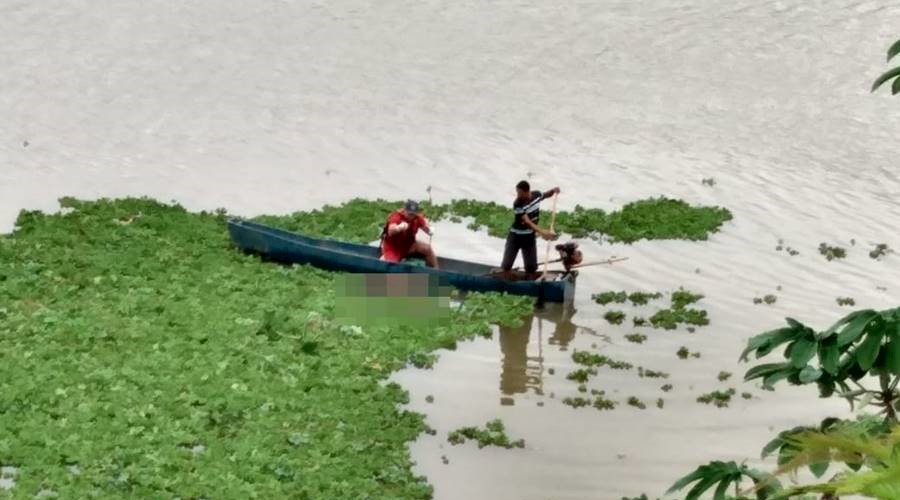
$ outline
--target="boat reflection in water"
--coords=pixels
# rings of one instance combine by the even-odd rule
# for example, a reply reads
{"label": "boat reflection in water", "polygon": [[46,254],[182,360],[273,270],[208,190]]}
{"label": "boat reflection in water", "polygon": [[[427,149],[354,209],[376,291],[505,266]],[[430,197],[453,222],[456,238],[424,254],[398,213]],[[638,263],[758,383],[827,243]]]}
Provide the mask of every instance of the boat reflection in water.
{"label": "boat reflection in water", "polygon": [[[593,331],[578,326],[570,321],[575,313],[574,308],[555,304],[551,304],[523,318],[523,323],[516,327],[499,327],[500,345],[502,356],[500,383],[501,396],[500,403],[504,406],[515,406],[515,395],[531,392],[537,395],[543,395],[544,357],[544,349],[557,345],[560,351],[568,351],[568,345],[580,330],[596,335]],[[536,342],[531,343],[531,338],[535,338]]]}

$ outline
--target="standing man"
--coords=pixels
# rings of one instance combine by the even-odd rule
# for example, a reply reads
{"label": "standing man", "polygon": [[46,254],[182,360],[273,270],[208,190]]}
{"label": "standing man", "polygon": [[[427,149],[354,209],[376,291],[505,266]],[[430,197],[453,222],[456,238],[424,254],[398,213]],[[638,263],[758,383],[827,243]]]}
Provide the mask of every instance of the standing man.
{"label": "standing man", "polygon": [[416,235],[420,228],[427,234],[433,235],[433,232],[424,216],[420,212],[419,203],[409,199],[402,208],[391,213],[382,232],[381,250],[382,254],[381,259],[390,262],[399,262],[415,253],[424,256],[429,267],[438,268],[437,258],[430,244],[417,241]]}
{"label": "standing man", "polygon": [[557,236],[553,232],[540,228],[538,224],[540,215],[539,204],[543,200],[561,192],[558,186],[546,192],[532,191],[528,182],[523,180],[516,185],[517,196],[513,204],[514,216],[514,221],[508,235],[501,267],[503,271],[510,271],[520,249],[522,252],[525,271],[532,274],[538,270],[537,257],[536,234],[548,240]]}

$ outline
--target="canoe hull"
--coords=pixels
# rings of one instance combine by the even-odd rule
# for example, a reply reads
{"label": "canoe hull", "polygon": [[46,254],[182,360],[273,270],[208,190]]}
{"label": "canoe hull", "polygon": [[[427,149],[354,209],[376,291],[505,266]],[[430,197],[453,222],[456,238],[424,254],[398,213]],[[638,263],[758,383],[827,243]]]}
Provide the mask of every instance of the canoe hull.
{"label": "canoe hull", "polygon": [[379,260],[380,250],[376,247],[309,237],[265,225],[243,220],[233,219],[228,221],[228,228],[231,239],[238,248],[279,262],[291,264],[306,264],[326,270],[355,273],[426,273],[438,275],[440,283],[465,291],[496,292],[538,297],[545,301],[567,303],[573,299],[577,273],[551,272],[547,281],[535,281],[521,275],[510,280],[490,276],[496,269],[488,265],[443,258],[439,259],[440,270],[407,263],[392,263]]}

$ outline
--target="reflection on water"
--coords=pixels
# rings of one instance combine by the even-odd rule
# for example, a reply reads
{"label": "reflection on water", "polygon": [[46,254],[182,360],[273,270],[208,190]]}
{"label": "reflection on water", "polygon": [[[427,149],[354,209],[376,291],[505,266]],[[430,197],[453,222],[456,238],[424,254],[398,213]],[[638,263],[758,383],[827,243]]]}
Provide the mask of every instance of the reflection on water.
{"label": "reflection on water", "polygon": [[[500,345],[502,356],[500,380],[501,397],[500,401],[502,406],[513,406],[515,402],[514,395],[532,392],[537,395],[543,395],[544,359],[543,353],[544,335],[549,335],[548,344],[559,346],[561,351],[565,351],[580,328],[570,321],[576,311],[570,307],[551,305],[524,317],[521,325],[514,327],[499,327]],[[532,336],[537,341],[532,343]]]}

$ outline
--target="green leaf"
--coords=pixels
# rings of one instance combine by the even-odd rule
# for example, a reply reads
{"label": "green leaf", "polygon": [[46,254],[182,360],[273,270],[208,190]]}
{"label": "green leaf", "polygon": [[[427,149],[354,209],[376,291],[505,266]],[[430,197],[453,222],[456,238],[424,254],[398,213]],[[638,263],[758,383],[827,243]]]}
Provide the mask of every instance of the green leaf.
{"label": "green leaf", "polygon": [[799,376],[800,382],[805,384],[814,382],[818,380],[823,374],[822,370],[815,368],[811,366],[805,366],[800,372]]}
{"label": "green leaf", "polygon": [[717,461],[698,467],[695,471],[676,482],[669,490],[668,493],[673,493],[683,489],[692,483],[697,482],[685,497],[685,500],[696,500],[717,483],[724,481],[734,482],[740,479],[744,467],[740,466],[733,462],[721,462]]}
{"label": "green leaf", "polygon": [[787,441],[779,450],[779,455],[777,461],[778,465],[782,466],[790,462],[796,455],[798,451],[796,446]]}
{"label": "green leaf", "polygon": [[886,72],[879,77],[873,84],[871,91],[873,92],[877,90],[882,84],[888,81],[893,78],[900,76],[900,67],[896,67]]}
{"label": "green leaf", "polygon": [[779,449],[784,443],[782,436],[785,433],[782,433],[765,445],[761,453],[761,458],[764,459]]}
{"label": "green leaf", "polygon": [[892,58],[899,54],[900,54],[900,40],[898,40],[888,49],[887,56],[887,62],[890,62]]}
{"label": "green leaf", "polygon": [[867,334],[866,338],[855,351],[856,360],[862,370],[867,371],[871,369],[877,357],[880,350],[882,341],[884,334],[883,330],[877,330]]}
{"label": "green leaf", "polygon": [[820,478],[826,473],[829,467],[829,462],[820,462],[822,463],[811,464],[809,467],[810,471],[816,476],[814,477]]}
{"label": "green leaf", "polygon": [[690,484],[702,478],[707,474],[706,469],[709,466],[700,466],[693,472],[685,476],[676,482],[667,492],[667,495],[683,489]]}
{"label": "green leaf", "polygon": [[842,347],[850,344],[856,341],[862,334],[866,326],[870,321],[879,316],[878,313],[872,310],[864,310],[853,313],[849,316],[854,316],[854,319],[848,323],[846,327],[843,328],[838,336],[837,347]]}
{"label": "green leaf", "polygon": [[839,360],[840,356],[836,338],[834,337],[830,337],[820,342],[818,356],[819,354],[819,362],[823,370],[832,375],[832,376],[837,375],[839,368]]}
{"label": "green leaf", "polygon": [[803,324],[800,322],[792,318],[789,317],[785,318],[785,319],[788,324],[791,328],[800,329],[806,329],[807,327]]}
{"label": "green leaf", "polygon": [[900,94],[900,77],[897,77],[892,84],[891,91],[892,95],[895,95]]}
{"label": "green leaf", "polygon": [[787,329],[782,329],[779,334],[772,337],[769,342],[768,342],[759,348],[756,353],[756,358],[758,359],[767,355],[779,346],[785,343],[796,339],[805,334],[803,330],[792,328]]}
{"label": "green leaf", "polygon": [[685,500],[699,500],[702,495],[720,480],[718,476],[713,476],[704,479],[698,482],[688,493],[685,498]]}
{"label": "green leaf", "polygon": [[805,427],[799,426],[789,430],[783,431],[775,438],[766,445],[762,451],[761,458],[765,459],[773,453],[782,449],[787,443],[787,439],[792,436],[815,429],[811,427]]}
{"label": "green leaf", "polygon": [[835,334],[842,327],[862,315],[871,313],[873,314],[876,312],[872,310],[859,310],[850,313],[839,320],[829,328],[819,334],[819,339],[825,339]]}
{"label": "green leaf", "polygon": [[727,500],[726,496],[728,488],[732,483],[737,481],[737,478],[730,477],[722,480],[719,485],[714,494],[713,500]]}
{"label": "green leaf", "polygon": [[831,397],[835,392],[835,382],[829,378],[828,380],[818,380],[817,383],[819,389],[820,397],[825,398]]}
{"label": "green leaf", "polygon": [[[765,353],[771,352],[774,348],[783,343],[794,339],[799,335],[799,331],[793,327],[785,327],[758,335],[749,339],[747,347],[740,356],[740,360],[744,361],[748,360],[747,356],[751,352],[758,349],[763,349]],[[759,358],[766,354],[758,354],[756,357]]]}
{"label": "green leaf", "polygon": [[900,375],[900,333],[894,332],[891,336],[886,348],[886,354],[885,367],[892,375]]}
{"label": "green leaf", "polygon": [[797,368],[801,368],[807,365],[807,363],[815,356],[817,344],[815,340],[807,338],[801,338],[793,343],[790,356],[791,365]]}
{"label": "green leaf", "polygon": [[745,375],[744,381],[749,381],[758,378],[764,377],[776,372],[785,368],[790,367],[790,363],[768,363],[756,366],[750,369]]}
{"label": "green leaf", "polygon": [[781,370],[768,375],[764,378],[763,385],[771,389],[776,383],[780,381],[788,378],[797,373],[799,373],[797,369],[792,367],[788,367]]}
{"label": "green leaf", "polygon": [[744,469],[744,474],[752,479],[758,490],[757,495],[757,500],[764,500],[782,490],[782,485],[776,478],[774,475],[754,469]]}

